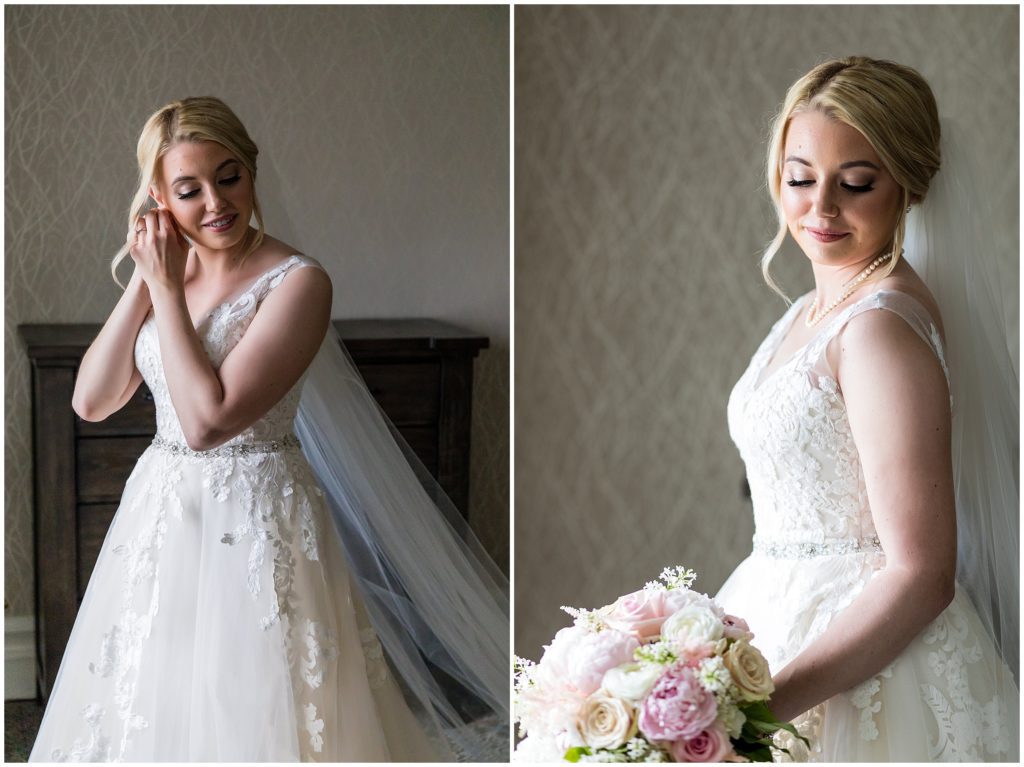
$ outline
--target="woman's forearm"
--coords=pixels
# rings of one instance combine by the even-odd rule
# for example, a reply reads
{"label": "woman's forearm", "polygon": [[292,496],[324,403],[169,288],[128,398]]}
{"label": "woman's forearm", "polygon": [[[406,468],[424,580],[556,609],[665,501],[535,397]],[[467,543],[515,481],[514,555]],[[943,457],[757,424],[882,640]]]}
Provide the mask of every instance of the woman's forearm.
{"label": "woman's forearm", "polygon": [[143,280],[135,274],[99,333],[82,358],[76,377],[72,406],[80,417],[88,421],[101,421],[123,406],[132,393],[128,390],[135,372],[134,349],[136,338],[151,306],[148,290]]}
{"label": "woman's forearm", "polygon": [[222,435],[216,431],[218,407],[224,396],[223,386],[204,349],[190,317],[183,291],[180,287],[162,287],[151,289],[165,377],[172,401],[187,442],[192,449],[201,450],[207,449],[222,440]]}
{"label": "woman's forearm", "polygon": [[954,585],[952,573],[923,573],[897,568],[886,568],[874,577],[850,605],[837,615],[824,633],[775,676],[776,690],[771,699],[772,711],[782,719],[788,720],[835,695],[844,692],[884,670],[905,648],[951,602]]}

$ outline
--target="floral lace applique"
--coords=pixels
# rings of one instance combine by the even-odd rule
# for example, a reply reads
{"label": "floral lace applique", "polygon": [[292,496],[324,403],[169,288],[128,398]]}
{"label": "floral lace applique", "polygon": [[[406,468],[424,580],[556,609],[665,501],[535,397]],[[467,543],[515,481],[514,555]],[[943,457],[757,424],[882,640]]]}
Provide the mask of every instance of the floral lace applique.
{"label": "floral lace applique", "polygon": [[860,711],[859,734],[864,741],[876,741],[879,736],[879,731],[873,715],[880,713],[882,706],[882,702],[873,700],[874,696],[882,689],[882,678],[892,678],[894,664],[890,664],[877,675],[868,679],[856,686],[846,693],[851,704]]}
{"label": "floral lace applique", "polygon": [[777,763],[788,762],[798,762],[821,761],[821,735],[824,718],[823,714],[824,704],[819,704],[801,715],[793,719],[792,723],[800,735],[807,739],[807,744],[784,730],[777,731],[773,739],[776,747],[772,749],[773,761]]}
{"label": "floral lace applique", "polygon": [[313,704],[307,703],[303,708],[305,720],[305,728],[309,737],[311,746],[314,752],[318,753],[322,751],[323,743],[322,733],[324,729],[324,724],[323,720],[317,717],[317,709]]}
{"label": "floral lace applique", "polygon": [[921,684],[922,698],[934,715],[938,730],[936,741],[929,744],[931,758],[940,761],[981,761],[1007,754],[1009,747],[1007,715],[1003,702],[997,696],[982,705],[971,692],[968,680],[967,667],[982,660],[983,654],[979,644],[969,644],[971,633],[966,614],[952,605],[928,627],[922,636],[925,644],[937,646],[928,656],[928,664],[931,671],[945,682],[943,686],[948,698],[936,685]]}
{"label": "floral lace applique", "polygon": [[320,622],[306,619],[303,635],[308,656],[301,659],[301,668],[303,678],[311,689],[316,689],[322,685],[324,672],[323,663],[334,660],[338,654],[337,646],[333,637]]}
{"label": "floral lace applique", "polygon": [[60,749],[53,749],[50,756],[52,761],[61,763],[68,762],[106,762],[111,761],[111,754],[109,738],[101,733],[101,722],[105,712],[103,708],[95,704],[89,704],[83,711],[83,717],[89,728],[89,737],[88,741],[75,740],[69,754]]}

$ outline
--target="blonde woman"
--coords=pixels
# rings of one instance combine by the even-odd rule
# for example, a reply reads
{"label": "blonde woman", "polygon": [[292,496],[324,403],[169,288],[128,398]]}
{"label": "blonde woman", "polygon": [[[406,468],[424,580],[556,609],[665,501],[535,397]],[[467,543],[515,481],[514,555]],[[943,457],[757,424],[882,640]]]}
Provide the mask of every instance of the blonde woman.
{"label": "blonde woman", "polygon": [[[959,269],[959,293],[966,291],[964,262],[992,257],[991,253],[953,249],[951,228],[971,229],[966,212],[950,206],[947,160],[936,104],[929,86],[915,70],[891,62],[855,57],[824,62],[793,84],[774,126],[768,160],[768,182],[781,226],[763,261],[767,279],[770,261],[788,233],[803,250],[816,288],[795,302],[773,328],[730,395],[729,428],[746,464],[756,521],[754,553],[736,569],[717,597],[727,612],[746,617],[775,675],[771,707],[781,719],[796,719],[811,745],[801,756],[820,761],[1017,761],[1018,693],[1012,672],[1017,652],[1016,478],[998,468],[1015,461],[1016,423],[976,420],[972,404],[989,398],[964,384],[971,376],[994,379],[995,369],[974,370],[960,327],[985,306],[962,307],[931,289],[911,264],[946,257],[946,269]],[[945,236],[907,238],[908,218],[942,217]],[[980,466],[992,483],[972,486]],[[991,429],[991,443],[970,438]],[[1000,396],[1017,403],[1008,386]]]}
{"label": "blonde woman", "polygon": [[[487,755],[459,737],[464,720],[434,680],[420,650],[501,718],[506,687],[507,605],[490,562],[466,545],[416,479],[330,328],[332,281],[316,261],[266,234],[256,196],[257,148],[234,113],[216,98],[190,98],[163,106],[147,121],[138,143],[140,185],[131,209],[127,241],[111,268],[129,255],[136,265],[126,290],[81,362],[72,406],[84,420],[102,420],[125,405],[145,379],[156,405],[157,434],[130,477],[90,580],[30,758],[37,761],[389,761],[453,759],[453,747],[481,759]],[[417,533],[415,542],[402,537],[402,526]]]}

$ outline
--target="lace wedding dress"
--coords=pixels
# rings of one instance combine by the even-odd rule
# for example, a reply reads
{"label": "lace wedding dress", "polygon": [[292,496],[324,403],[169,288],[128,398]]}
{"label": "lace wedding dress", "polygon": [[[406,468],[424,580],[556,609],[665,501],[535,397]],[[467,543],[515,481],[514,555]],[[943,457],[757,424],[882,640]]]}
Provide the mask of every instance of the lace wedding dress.
{"label": "lace wedding dress", "polygon": [[[868,310],[888,310],[903,318],[936,354],[945,371],[944,347],[932,318],[916,300],[902,292],[879,290],[839,312],[811,341],[767,378],[763,374],[782,338],[808,304],[798,300],[772,329],[731,394],[728,407],[729,428],[745,462],[752,496],[756,532],[753,554],[739,565],[716,597],[726,611],[746,619],[773,672],[777,672],[823,633],[835,615],[851,604],[871,578],[885,566],[885,556],[876,534],[858,456],[840,390],[824,349],[850,319]],[[810,751],[796,747],[794,758],[816,761],[1018,761],[1018,693],[1012,676],[983,629],[970,600],[959,586],[952,602],[894,661],[874,677],[812,709],[796,721],[801,732],[810,739]]]}
{"label": "lace wedding dress", "polygon": [[[34,761],[416,761],[452,758],[445,745],[429,737],[405,703],[349,579],[344,556],[315,479],[292,431],[303,380],[260,420],[221,447],[200,453],[188,449],[165,382],[155,323],[151,317],[140,327],[134,359],[154,397],[158,434],[136,464],[104,542],[77,617],[30,759]],[[218,367],[245,332],[263,298],[293,270],[317,263],[294,255],[260,277],[246,292],[214,309],[196,328],[211,362]]]}

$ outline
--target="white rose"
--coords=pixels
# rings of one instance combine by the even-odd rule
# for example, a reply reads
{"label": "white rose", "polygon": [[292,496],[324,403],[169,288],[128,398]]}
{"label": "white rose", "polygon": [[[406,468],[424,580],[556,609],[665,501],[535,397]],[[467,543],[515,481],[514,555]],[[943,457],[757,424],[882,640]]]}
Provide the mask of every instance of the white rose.
{"label": "white rose", "polygon": [[775,689],[768,663],[760,652],[743,639],[733,643],[722,658],[732,676],[740,699],[746,701],[757,701],[766,699]]}
{"label": "white rose", "polygon": [[660,665],[647,663],[628,663],[606,671],[602,681],[601,687],[615,697],[630,701],[637,702],[643,700],[655,683],[666,670]]}
{"label": "white rose", "polygon": [[589,747],[596,749],[613,749],[620,746],[636,734],[637,728],[634,708],[624,701],[600,691],[588,697],[579,715],[578,730]]}
{"label": "white rose", "polygon": [[668,618],[663,625],[661,634],[663,639],[676,642],[688,651],[698,650],[723,638],[724,626],[721,619],[709,608],[697,603],[683,608]]}

